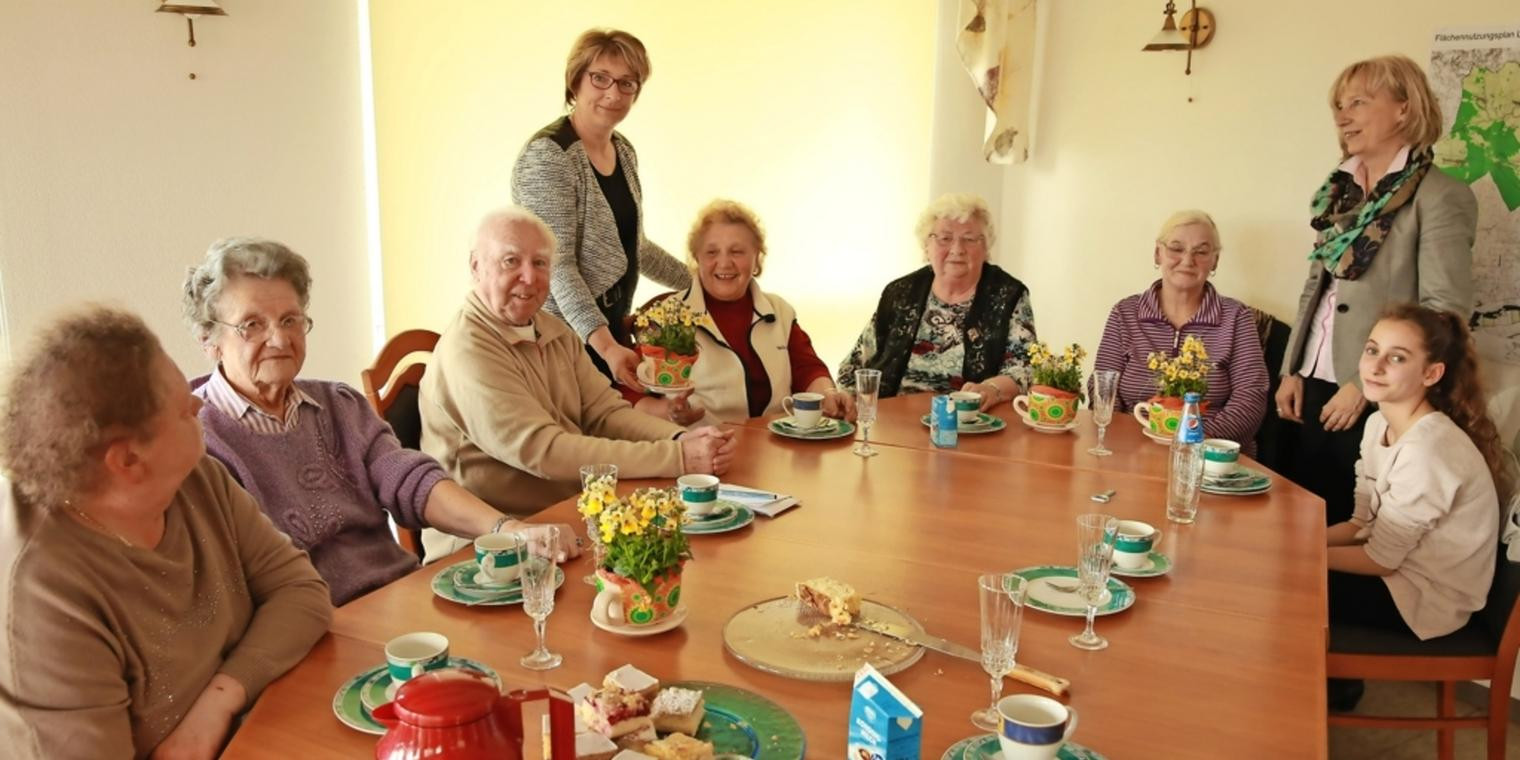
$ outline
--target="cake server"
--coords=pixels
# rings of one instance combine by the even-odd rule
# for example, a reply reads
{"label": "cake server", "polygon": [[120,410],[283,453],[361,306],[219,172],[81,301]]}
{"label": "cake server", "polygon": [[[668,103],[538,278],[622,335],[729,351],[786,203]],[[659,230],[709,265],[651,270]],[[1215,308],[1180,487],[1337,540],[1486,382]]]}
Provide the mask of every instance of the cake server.
{"label": "cake server", "polygon": [[[924,647],[942,653],[980,663],[981,656],[978,650],[938,637],[915,631],[903,625],[865,618],[856,618],[855,626],[902,642]],[[1006,676],[1058,696],[1064,696],[1070,688],[1069,680],[1018,663]]]}

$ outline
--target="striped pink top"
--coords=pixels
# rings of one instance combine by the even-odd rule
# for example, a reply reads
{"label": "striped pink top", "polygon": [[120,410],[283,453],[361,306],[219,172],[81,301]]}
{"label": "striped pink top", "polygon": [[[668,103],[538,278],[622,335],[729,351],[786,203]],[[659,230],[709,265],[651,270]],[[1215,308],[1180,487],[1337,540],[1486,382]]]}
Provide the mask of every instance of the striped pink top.
{"label": "striped pink top", "polygon": [[253,432],[268,434],[285,433],[296,428],[299,418],[299,409],[302,404],[310,404],[320,409],[319,403],[293,383],[287,396],[283,419],[269,414],[243,397],[225,378],[219,365],[210,375],[200,394],[205,402]]}
{"label": "striped pink top", "polygon": [[1157,392],[1153,374],[1147,367],[1148,354],[1157,351],[1176,356],[1185,336],[1194,335],[1202,341],[1214,366],[1208,377],[1209,391],[1204,399],[1210,404],[1204,418],[1206,436],[1239,441],[1247,454],[1254,454],[1254,438],[1266,410],[1269,380],[1260,341],[1251,311],[1237,300],[1219,296],[1212,284],[1206,284],[1200,309],[1179,331],[1163,315],[1159,301],[1160,279],[1144,292],[1121,299],[1110,312],[1095,359],[1094,370],[1116,370],[1121,373],[1115,409],[1119,415],[1129,411],[1136,404],[1153,396]]}

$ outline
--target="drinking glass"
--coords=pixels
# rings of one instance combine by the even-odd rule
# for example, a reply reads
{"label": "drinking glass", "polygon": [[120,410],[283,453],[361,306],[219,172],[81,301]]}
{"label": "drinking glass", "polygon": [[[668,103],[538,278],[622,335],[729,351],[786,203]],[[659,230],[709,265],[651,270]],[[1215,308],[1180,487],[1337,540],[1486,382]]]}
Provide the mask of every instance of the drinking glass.
{"label": "drinking glass", "polygon": [[979,729],[996,732],[1000,729],[1001,720],[997,705],[1001,695],[1003,676],[1014,668],[1025,596],[1025,579],[1011,573],[982,574],[978,580],[981,616],[981,665],[991,678],[991,702],[988,708],[973,712],[971,722]]}
{"label": "drinking glass", "polygon": [[852,453],[862,457],[874,457],[878,452],[869,445],[870,430],[876,419],[881,374],[880,370],[863,369],[855,371],[857,420],[862,433],[862,440],[855,447]]}
{"label": "drinking glass", "polygon": [[547,649],[545,643],[546,619],[553,609],[556,584],[556,548],[559,544],[559,527],[551,525],[537,528],[536,541],[521,533],[515,535],[524,610],[533,619],[537,643],[535,650],[522,658],[519,662],[523,667],[534,670],[547,670],[561,665],[562,656]]}
{"label": "drinking glass", "polygon": [[1084,632],[1069,638],[1072,645],[1083,650],[1100,650],[1107,647],[1108,641],[1094,632],[1094,618],[1109,578],[1118,523],[1114,516],[1094,513],[1081,515],[1077,517],[1079,558],[1076,566],[1079,584],[1078,592],[1086,603],[1086,624]]}
{"label": "drinking glass", "polygon": [[1114,453],[1105,447],[1104,442],[1107,426],[1111,423],[1120,373],[1112,370],[1100,370],[1094,372],[1092,378],[1092,389],[1090,401],[1090,408],[1093,420],[1097,427],[1097,445],[1087,452],[1096,456],[1107,456]]}
{"label": "drinking glass", "polygon": [[[584,583],[595,586],[599,583],[595,571],[605,564],[606,549],[601,540],[601,535],[595,517],[585,517],[588,540],[591,544],[592,564],[592,572],[583,578]],[[579,470],[583,491],[587,490],[592,483],[603,478],[610,479],[612,489],[616,491],[618,468],[615,464],[582,465]]]}

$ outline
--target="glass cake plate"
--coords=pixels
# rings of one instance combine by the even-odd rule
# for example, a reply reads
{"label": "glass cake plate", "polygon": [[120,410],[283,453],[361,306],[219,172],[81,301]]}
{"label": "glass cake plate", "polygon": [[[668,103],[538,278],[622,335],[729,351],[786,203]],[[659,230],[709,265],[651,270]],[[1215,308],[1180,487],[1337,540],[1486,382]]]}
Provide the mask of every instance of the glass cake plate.
{"label": "glass cake plate", "polygon": [[[860,628],[832,625],[826,616],[802,605],[793,597],[787,596],[765,600],[739,610],[725,624],[723,634],[725,648],[742,662],[760,670],[795,679],[814,681],[851,681],[861,665],[868,662],[884,675],[896,673],[916,663],[924,655],[921,647],[900,642]],[[922,626],[906,613],[870,600],[862,600],[861,617],[895,626],[903,626],[918,634],[924,633]]]}

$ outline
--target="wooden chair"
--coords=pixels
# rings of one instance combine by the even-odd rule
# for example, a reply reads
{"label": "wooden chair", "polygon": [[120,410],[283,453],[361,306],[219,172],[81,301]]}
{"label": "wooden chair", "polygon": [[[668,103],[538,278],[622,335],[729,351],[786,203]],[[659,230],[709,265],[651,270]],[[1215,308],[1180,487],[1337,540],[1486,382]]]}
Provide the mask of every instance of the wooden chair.
{"label": "wooden chair", "polygon": [[[1408,632],[1398,633],[1354,626],[1331,626],[1326,672],[1330,678],[1439,681],[1436,717],[1390,717],[1331,712],[1328,719],[1331,725],[1438,730],[1438,758],[1448,760],[1454,757],[1455,729],[1487,728],[1488,760],[1504,760],[1510,696],[1520,642],[1520,564],[1508,561],[1501,543],[1495,576],[1485,608],[1472,616],[1468,624],[1452,634],[1423,642]],[[1490,679],[1488,715],[1457,717],[1455,713],[1455,686],[1459,680]]]}
{"label": "wooden chair", "polygon": [[[401,332],[389,340],[379,353],[373,365],[361,372],[361,381],[365,395],[375,412],[389,423],[403,446],[412,449],[419,449],[422,430],[418,397],[420,384],[426,365],[420,361],[407,366],[397,375],[396,370],[401,361],[414,353],[431,353],[440,337],[438,333],[426,330],[416,329]],[[419,530],[398,529],[398,542],[421,559],[424,551]]]}
{"label": "wooden chair", "polygon": [[1274,399],[1281,382],[1280,370],[1287,347],[1291,326],[1275,318],[1271,314],[1253,307],[1248,307],[1251,312],[1262,346],[1269,379],[1266,413],[1256,435],[1257,461],[1277,472],[1294,479],[1297,475],[1290,469],[1293,464],[1291,452],[1297,440],[1298,424],[1285,422],[1276,415],[1274,408]]}

